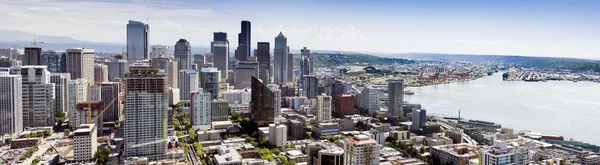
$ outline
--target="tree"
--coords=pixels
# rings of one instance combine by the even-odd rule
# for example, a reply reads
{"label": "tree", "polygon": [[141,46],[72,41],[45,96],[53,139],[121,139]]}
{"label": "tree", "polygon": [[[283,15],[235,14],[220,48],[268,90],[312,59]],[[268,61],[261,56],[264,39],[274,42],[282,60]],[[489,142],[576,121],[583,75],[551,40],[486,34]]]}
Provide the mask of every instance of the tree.
{"label": "tree", "polygon": [[268,144],[269,139],[268,141],[268,139],[263,137],[263,138],[260,139],[259,144],[261,147],[266,147]]}
{"label": "tree", "polygon": [[34,165],[38,164],[40,161],[40,159],[38,158],[34,158],[36,159],[33,159],[31,164]]}
{"label": "tree", "polygon": [[110,154],[110,151],[107,149],[103,149],[101,150],[97,150],[95,154],[94,153],[94,157],[96,160],[96,164],[100,165],[104,165],[108,162],[108,158]]}
{"label": "tree", "polygon": [[46,137],[50,136],[51,134],[51,132],[47,130],[46,130],[42,132],[43,136]]}
{"label": "tree", "polygon": [[185,127],[187,128],[191,128],[191,126],[190,119],[187,118],[183,118],[183,121],[182,121]]}
{"label": "tree", "polygon": [[176,131],[176,136],[179,137],[183,136],[183,133],[180,131]]}
{"label": "tree", "polygon": [[7,138],[6,140],[5,138],[5,143],[8,144],[10,144],[12,140],[11,138]]}
{"label": "tree", "polygon": [[197,136],[197,134],[194,129],[190,128],[188,129],[188,133],[190,140],[191,140],[195,142],[196,141],[198,141]]}
{"label": "tree", "polygon": [[120,120],[116,120],[114,121],[115,125],[120,125]]}
{"label": "tree", "polygon": [[179,129],[180,125],[179,121],[174,117],[172,117],[172,123],[175,129]]}
{"label": "tree", "polygon": [[203,146],[197,142],[195,142],[194,141],[193,146],[196,151],[196,154],[202,158],[203,158]]}
{"label": "tree", "polygon": [[64,136],[68,136],[70,133],[71,132],[70,129],[64,129]]}
{"label": "tree", "polygon": [[425,152],[425,148],[426,147],[422,146],[420,148],[420,154],[424,154]]}
{"label": "tree", "polygon": [[270,150],[266,148],[263,148],[259,150],[259,154],[262,160],[263,159],[270,161],[273,161],[274,159]]}
{"label": "tree", "polygon": [[275,148],[270,150],[271,152],[272,153],[276,155],[279,155],[280,151],[279,149]]}

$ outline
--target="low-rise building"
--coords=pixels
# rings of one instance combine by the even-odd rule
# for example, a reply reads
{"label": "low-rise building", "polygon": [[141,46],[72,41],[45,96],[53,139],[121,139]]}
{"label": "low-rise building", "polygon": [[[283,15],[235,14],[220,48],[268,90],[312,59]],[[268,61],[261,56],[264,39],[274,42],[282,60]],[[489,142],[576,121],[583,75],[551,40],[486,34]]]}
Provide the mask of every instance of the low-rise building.
{"label": "low-rise building", "polygon": [[376,141],[367,136],[363,135],[356,135],[356,136],[338,141],[338,145],[344,149],[345,153],[343,161],[344,161],[346,165],[379,165],[379,150],[380,148]]}
{"label": "low-rise building", "polygon": [[219,145],[221,146],[217,146],[217,154],[214,155],[213,162],[211,162],[215,165],[242,165],[242,156],[235,149],[225,145]]}
{"label": "low-rise building", "polygon": [[463,165],[467,165],[471,159],[479,159],[478,149],[480,149],[476,146],[471,145],[464,143],[459,144],[455,144],[436,146],[431,147],[431,153],[433,157],[438,157],[441,164],[450,163],[448,164]]}
{"label": "low-rise building", "polygon": [[81,161],[84,162],[92,160],[97,149],[98,144],[97,143],[97,129],[95,124],[82,124],[74,131],[73,138],[73,142],[74,146],[73,150],[74,156],[74,161],[79,162]]}
{"label": "low-rise building", "polygon": [[292,161],[298,163],[302,162],[306,162],[307,160],[307,155],[303,153],[299,150],[291,150],[286,152],[286,156],[288,160],[288,161]]}
{"label": "low-rise building", "polygon": [[11,149],[15,149],[31,147],[39,145],[42,140],[42,138],[21,138],[13,140],[12,139],[10,146],[11,144]]}
{"label": "low-rise building", "polygon": [[289,139],[304,139],[305,132],[304,131],[304,123],[301,122],[297,120],[290,120],[288,123],[288,135]]}
{"label": "low-rise building", "polygon": [[319,123],[318,126],[312,127],[313,128],[312,130],[315,134],[319,136],[332,135],[337,135],[339,132],[339,127],[338,123]]}
{"label": "low-rise building", "polygon": [[307,161],[307,165],[344,165],[344,157],[345,153],[343,149],[330,142],[326,141],[321,141],[310,143],[306,145]]}
{"label": "low-rise building", "polygon": [[274,123],[276,124],[270,124],[269,127],[269,143],[277,147],[285,147],[285,146],[287,143],[287,128],[284,124],[278,123]]}
{"label": "low-rise building", "polygon": [[485,150],[481,151],[482,159],[482,165],[495,165],[516,164],[520,165],[523,164],[527,164],[531,161],[529,153],[529,149],[523,147],[521,148],[516,148],[509,146],[503,141],[495,140],[492,148]]}

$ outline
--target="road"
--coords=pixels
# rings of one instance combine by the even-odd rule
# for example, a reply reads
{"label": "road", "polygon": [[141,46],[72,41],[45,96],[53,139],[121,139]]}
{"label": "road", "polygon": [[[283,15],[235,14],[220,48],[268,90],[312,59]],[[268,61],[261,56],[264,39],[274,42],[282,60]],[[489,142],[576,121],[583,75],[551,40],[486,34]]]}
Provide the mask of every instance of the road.
{"label": "road", "polygon": [[[472,145],[478,145],[478,143],[473,139],[469,136],[464,133],[462,133],[461,138],[462,136],[462,141]],[[455,128],[451,126],[441,122],[438,122],[440,125],[441,126],[445,129],[449,130],[450,129],[455,129]]]}
{"label": "road", "polygon": [[30,157],[21,163],[19,164],[26,165],[30,165],[33,160],[33,159],[37,158],[41,158],[41,157],[47,150],[51,148],[51,144],[52,145],[59,139],[64,137],[64,134],[61,132],[57,133],[52,133],[51,136],[48,137],[43,139],[40,145],[38,145],[38,150],[33,153]]}
{"label": "road", "polygon": [[[196,151],[194,147],[193,146],[193,141],[191,141],[188,135],[188,133],[187,131],[183,131],[181,132],[185,135],[183,137],[179,137],[180,139],[180,143],[187,143],[188,145],[188,151],[187,158],[186,156],[187,161],[191,162],[191,164],[201,164],[201,160],[196,153]],[[178,129],[183,130],[185,130],[185,127],[182,121],[183,119],[181,115],[180,117],[176,109],[174,109],[173,115],[177,120],[179,122],[180,128]]]}

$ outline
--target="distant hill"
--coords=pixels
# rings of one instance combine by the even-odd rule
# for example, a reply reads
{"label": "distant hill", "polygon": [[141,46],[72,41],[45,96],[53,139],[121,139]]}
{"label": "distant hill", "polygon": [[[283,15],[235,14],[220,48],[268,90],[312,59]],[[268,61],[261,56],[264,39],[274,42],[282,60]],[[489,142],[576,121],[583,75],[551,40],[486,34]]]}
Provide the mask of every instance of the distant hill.
{"label": "distant hill", "polygon": [[376,56],[367,54],[355,53],[325,53],[317,52],[315,53],[310,53],[313,58],[315,66],[318,67],[336,66],[352,64],[366,63],[369,64],[390,65],[391,64],[408,64],[416,62],[412,60],[403,59],[399,58],[389,58]]}

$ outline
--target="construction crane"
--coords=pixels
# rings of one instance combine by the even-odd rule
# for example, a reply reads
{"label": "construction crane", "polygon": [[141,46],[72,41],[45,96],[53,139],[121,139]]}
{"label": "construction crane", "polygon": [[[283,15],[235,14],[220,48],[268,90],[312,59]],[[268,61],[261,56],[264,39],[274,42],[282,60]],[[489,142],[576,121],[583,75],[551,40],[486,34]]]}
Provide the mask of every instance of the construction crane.
{"label": "construction crane", "polygon": [[420,86],[422,83],[423,71],[422,73],[421,71],[420,76],[417,77],[417,82]]}
{"label": "construction crane", "polygon": [[453,68],[451,71],[444,75],[443,82],[446,82],[448,77],[452,75],[457,68]]}
{"label": "construction crane", "polygon": [[32,43],[34,47],[39,43],[39,44],[43,44],[45,42],[39,41],[41,42],[37,42],[37,41],[35,38]]}
{"label": "construction crane", "polygon": [[91,105],[92,104],[91,97],[91,88],[92,84],[95,85],[103,83],[101,82],[97,82],[90,80],[88,82],[87,95],[88,93],[88,101],[87,118],[88,124],[92,124],[105,112],[117,99],[118,98],[113,99],[106,107],[105,105],[104,109],[100,111],[102,112],[98,112],[98,115],[92,121],[91,108],[92,110]]}

